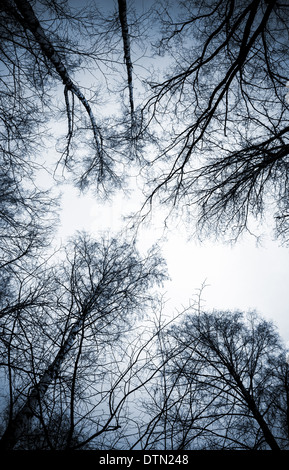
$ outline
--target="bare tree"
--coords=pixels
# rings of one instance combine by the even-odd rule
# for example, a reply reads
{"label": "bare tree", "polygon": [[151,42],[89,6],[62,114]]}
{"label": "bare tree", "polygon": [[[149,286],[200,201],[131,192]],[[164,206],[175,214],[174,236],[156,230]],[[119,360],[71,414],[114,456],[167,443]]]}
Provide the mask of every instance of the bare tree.
{"label": "bare tree", "polygon": [[33,420],[45,430],[49,429],[58,415],[69,422],[65,446],[72,447],[78,430],[84,428],[86,436],[91,433],[85,441],[89,442],[102,434],[118,428],[119,412],[123,405],[123,397],[118,406],[114,406],[116,384],[129,373],[121,371],[121,349],[117,342],[130,328],[136,318],[143,314],[152,301],[151,287],[164,279],[163,262],[156,252],[152,252],[144,259],[139,256],[134,246],[114,239],[110,240],[95,241],[81,233],[66,249],[66,257],[61,268],[52,268],[44,273],[47,280],[46,299],[43,304],[25,305],[22,311],[8,311],[3,324],[3,337],[2,344],[9,357],[0,364],[9,374],[9,419],[1,440],[1,448],[6,449],[25,447],[27,436],[31,435]]}
{"label": "bare tree", "polygon": [[124,55],[124,59],[126,64],[127,72],[127,78],[129,93],[129,100],[130,104],[131,116],[132,122],[134,119],[134,107],[133,84],[133,79],[132,74],[133,66],[131,57],[130,38],[128,22],[127,17],[127,4],[126,0],[118,0],[119,14],[119,18],[121,26],[123,41]]}
{"label": "bare tree", "polygon": [[[124,176],[123,168],[127,161],[127,151],[122,153],[121,148],[125,140],[129,141],[132,136],[125,133],[123,121],[114,117],[113,123],[105,108],[109,93],[113,92],[115,104],[121,103],[120,94],[115,91],[109,78],[114,73],[118,75],[122,86],[123,54],[126,62],[130,104],[132,115],[134,110],[130,40],[126,3],[121,1],[118,8],[106,18],[96,6],[92,7],[88,4],[70,6],[68,1],[55,2],[43,1],[37,2],[6,0],[1,5],[0,15],[1,27],[1,41],[0,58],[3,71],[2,87],[3,123],[7,130],[21,137],[20,119],[22,126],[27,120],[26,133],[22,133],[24,147],[28,148],[28,141],[38,142],[43,146],[40,140],[41,136],[48,138],[46,144],[51,142],[47,133],[47,124],[52,125],[60,138],[57,147],[61,155],[56,163],[57,168],[63,165],[65,169],[72,173],[74,183],[84,190],[92,181],[99,192],[102,188],[106,192],[119,187]],[[66,138],[62,138],[55,124],[60,119],[67,127]],[[84,71],[89,72],[93,85],[87,83]],[[116,150],[115,140],[119,145],[119,151]]]}
{"label": "bare tree", "polygon": [[[288,448],[288,365],[285,361],[284,348],[273,325],[252,313],[246,316],[239,312],[216,312],[208,313],[189,310],[181,322],[171,327],[164,339],[162,350],[166,358],[166,365],[154,399],[148,402],[150,417],[159,416],[157,426],[152,427],[147,446],[177,450],[186,449],[249,449],[254,450],[267,449],[278,450]],[[155,417],[150,423],[156,423]],[[162,412],[165,406],[166,413]]]}
{"label": "bare tree", "polygon": [[161,200],[169,203],[178,210],[183,206],[189,217],[196,221],[198,234],[225,236],[237,239],[244,230],[251,230],[252,217],[260,221],[265,213],[270,216],[272,211],[276,221],[276,234],[286,240],[288,215],[288,104],[285,98],[286,92],[288,53],[286,46],[288,39],[288,6],[286,2],[257,0],[239,1],[204,1],[198,2],[194,1],[177,3],[170,8],[164,4],[160,14],[162,28],[159,50],[169,56],[169,70],[164,78],[150,80],[151,95],[144,108],[147,125],[156,126],[158,135],[166,136],[160,144],[157,157],[150,160],[157,166],[159,162],[161,170],[150,182],[153,188],[149,194],[149,201],[158,195]]}
{"label": "bare tree", "polygon": [[[65,0],[3,0],[0,7],[0,166],[0,369],[6,394],[0,445],[4,449],[77,449],[102,448],[184,449],[195,448],[248,449],[283,449],[288,447],[289,411],[288,367],[278,335],[271,324],[251,315],[245,320],[241,313],[189,311],[183,322],[160,319],[148,329],[135,322],[149,309],[160,308],[153,287],[165,278],[163,260],[155,249],[142,258],[132,243],[118,238],[96,240],[80,232],[54,259],[49,250],[55,225],[58,196],[37,184],[40,171],[55,177],[59,167],[69,171],[75,184],[82,190],[95,186],[99,195],[118,188],[131,171],[136,154],[141,165],[139,179],[150,203],[156,197],[180,211],[185,206],[189,216],[196,219],[199,234],[229,235],[234,240],[251,227],[251,217],[259,220],[273,207],[277,235],[288,240],[288,103],[285,98],[288,67],[288,4],[278,0],[204,0],[155,5],[158,19],[150,35],[160,34],[160,42],[153,44],[157,59],[164,55],[169,72],[158,79],[154,69],[145,101],[135,84],[141,82],[134,50],[141,56],[145,47],[133,48],[137,36],[150,43],[139,31],[145,29],[147,18],[137,15],[125,0],[118,0],[106,14],[85,2],[82,8]],[[44,147],[54,148],[47,168]],[[66,137],[60,136],[60,124],[65,123]],[[114,114],[114,103],[120,104],[119,115]]]}

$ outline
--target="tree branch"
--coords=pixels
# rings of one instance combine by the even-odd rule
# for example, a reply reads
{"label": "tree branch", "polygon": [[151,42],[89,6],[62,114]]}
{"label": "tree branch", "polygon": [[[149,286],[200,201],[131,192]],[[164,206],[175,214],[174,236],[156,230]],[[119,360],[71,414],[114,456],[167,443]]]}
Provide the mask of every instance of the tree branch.
{"label": "tree branch", "polygon": [[133,86],[133,82],[132,73],[133,67],[131,59],[130,38],[128,25],[127,18],[127,7],[126,0],[118,0],[119,15],[119,19],[121,26],[122,35],[123,41],[124,54],[124,58],[126,65],[127,71],[127,75],[129,94],[130,109],[132,122],[133,124],[134,118],[134,107]]}

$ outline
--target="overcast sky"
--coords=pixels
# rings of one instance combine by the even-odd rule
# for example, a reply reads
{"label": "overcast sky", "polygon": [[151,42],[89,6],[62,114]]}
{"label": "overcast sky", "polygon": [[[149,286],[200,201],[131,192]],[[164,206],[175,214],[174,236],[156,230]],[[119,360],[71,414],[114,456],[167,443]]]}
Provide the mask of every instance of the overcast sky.
{"label": "overcast sky", "polygon": [[[278,242],[272,240],[272,230],[264,228],[264,236],[261,245],[257,246],[255,238],[249,236],[239,241],[232,247],[207,240],[201,243],[193,239],[188,241],[189,232],[184,226],[171,229],[166,235],[166,239],[162,241],[162,252],[166,259],[171,280],[164,286],[169,300],[168,308],[175,309],[180,309],[182,305],[187,306],[190,298],[195,295],[204,281],[207,285],[203,294],[204,304],[207,308],[256,310],[264,317],[275,322],[284,340],[289,341],[288,281],[289,277],[289,253],[288,248],[279,246]],[[107,229],[114,233],[123,228],[122,215],[138,209],[138,201],[133,193],[131,198],[119,196],[112,202],[98,203],[92,195],[79,196],[77,190],[67,186],[64,193],[61,217],[61,227],[59,235],[63,241],[77,230],[86,229],[95,234]],[[160,222],[158,228],[155,224],[140,232],[140,245],[146,248],[155,243],[162,234],[162,227]],[[151,5],[152,1],[137,0],[142,12]],[[113,2],[109,1],[104,4],[108,6]]]}
{"label": "overcast sky", "polygon": [[[174,310],[188,305],[189,299],[193,297],[204,282],[208,285],[203,291],[204,306],[210,309],[216,308],[225,309],[256,310],[268,320],[273,320],[285,341],[289,341],[288,283],[289,273],[289,255],[288,248],[282,247],[277,242],[270,239],[271,232],[265,235],[261,245],[257,246],[255,238],[249,236],[237,242],[233,247],[207,240],[201,243],[195,240],[188,240],[188,230],[184,227],[178,227],[169,231],[161,242],[162,253],[166,259],[171,280],[165,284],[166,297],[169,301],[167,308]],[[59,234],[63,241],[77,230],[85,229],[96,235],[104,230],[116,233],[123,228],[122,216],[138,206],[135,198],[119,197],[112,203],[99,204],[92,195],[79,196],[77,190],[68,187],[63,196],[63,202],[61,216],[61,228]],[[141,230],[139,235],[140,245],[146,250],[164,234],[160,222],[158,228],[154,225]]]}

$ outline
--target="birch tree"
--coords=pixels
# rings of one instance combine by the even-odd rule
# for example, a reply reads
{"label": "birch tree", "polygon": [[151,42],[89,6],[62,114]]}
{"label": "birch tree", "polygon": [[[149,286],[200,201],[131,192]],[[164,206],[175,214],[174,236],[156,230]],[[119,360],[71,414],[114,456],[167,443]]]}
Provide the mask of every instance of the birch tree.
{"label": "birch tree", "polygon": [[146,308],[152,306],[153,298],[151,288],[165,278],[162,259],[153,251],[145,259],[139,256],[134,246],[114,240],[96,241],[81,233],[66,249],[66,258],[61,267],[42,274],[41,279],[47,279],[46,292],[43,303],[27,304],[22,311],[7,311],[3,325],[2,345],[8,352],[9,361],[3,354],[2,368],[8,373],[10,394],[8,401],[8,420],[1,439],[1,449],[24,448],[36,422],[41,425],[43,435],[49,427],[48,421],[55,420],[56,411],[64,420],[68,416],[69,430],[65,446],[70,448],[80,426],[88,435],[91,425],[94,430],[88,441],[95,439],[103,433],[118,429],[120,409],[125,399],[114,409],[113,402],[114,388],[111,384],[117,383],[121,374],[117,357],[118,342],[130,329],[136,318],[144,314]]}
{"label": "birch tree", "polygon": [[133,84],[133,75],[132,77],[133,68],[131,56],[130,38],[128,22],[127,17],[127,4],[126,0],[118,0],[119,14],[119,18],[121,26],[123,42],[124,56],[127,72],[127,78],[129,94],[129,98],[131,117],[133,123],[134,117],[134,107]]}
{"label": "birch tree", "polygon": [[147,403],[149,415],[152,419],[146,448],[166,448],[176,450],[213,450],[279,450],[288,448],[288,365],[285,359],[285,349],[273,325],[259,317],[254,312],[246,315],[241,312],[229,312],[219,311],[209,312],[197,311],[189,308],[185,313],[182,321],[170,328],[164,336],[162,351],[167,363],[160,377],[154,398]]}
{"label": "birch tree", "polygon": [[275,221],[275,234],[285,242],[287,238],[288,204],[288,108],[286,84],[288,80],[288,7],[287,2],[255,0],[243,2],[230,0],[223,2],[194,1],[175,3],[171,8],[164,3],[159,15],[162,27],[158,50],[167,56],[169,65],[166,74],[150,79],[151,95],[143,108],[147,124],[155,127],[164,138],[151,162],[162,170],[149,179],[152,191],[146,191],[149,202],[158,197],[171,207],[184,212],[196,225],[194,232],[201,236],[214,236],[236,240],[245,231],[254,232],[253,227],[266,216]]}
{"label": "birch tree", "polygon": [[[4,0],[1,6],[1,32],[2,36],[1,59],[6,80],[2,80],[2,92],[11,99],[11,95],[24,115],[37,129],[38,138],[33,139],[41,143],[40,137],[45,135],[50,143],[47,131],[48,123],[56,129],[57,146],[60,155],[56,168],[63,166],[72,176],[74,183],[83,190],[90,184],[100,192],[102,188],[105,193],[120,186],[124,175],[123,168],[127,162],[126,152],[122,151],[125,135],[122,122],[116,115],[113,122],[106,109],[106,101],[111,98],[112,82],[109,77],[114,73],[122,74],[123,56],[126,64],[130,106],[133,117],[134,107],[132,76],[132,62],[130,50],[130,35],[126,2],[120,2],[117,10],[105,17],[97,6],[90,7],[88,3],[70,6],[68,2],[39,2]],[[3,98],[3,108],[5,103],[4,125],[10,122],[16,121],[15,106],[11,114]],[[64,138],[55,125],[56,114],[60,108],[59,115],[62,123],[66,124],[67,132]],[[116,107],[122,101],[115,90],[113,98]],[[93,85],[88,84],[84,71],[89,72]],[[117,120],[119,128],[114,128]],[[116,152],[116,140],[119,146]],[[24,141],[28,142],[26,133]]]}

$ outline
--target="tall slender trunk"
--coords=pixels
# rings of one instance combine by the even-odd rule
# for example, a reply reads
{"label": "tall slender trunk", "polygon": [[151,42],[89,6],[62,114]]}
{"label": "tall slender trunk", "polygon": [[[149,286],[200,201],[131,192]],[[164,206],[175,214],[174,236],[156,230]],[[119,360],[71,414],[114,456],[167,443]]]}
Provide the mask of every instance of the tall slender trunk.
{"label": "tall slender trunk", "polygon": [[[89,117],[97,150],[98,156],[102,162],[102,138],[94,116],[93,112],[89,103],[77,84],[73,82],[61,57],[54,47],[50,40],[47,36],[38,19],[35,14],[31,4],[26,0],[14,0],[14,2],[10,0],[2,0],[6,6],[7,9],[22,26],[25,29],[30,31],[33,35],[38,44],[41,49],[43,54],[51,63],[64,84],[66,89],[70,90],[78,99],[84,107]],[[13,6],[13,3],[16,5],[17,9]]]}
{"label": "tall slender trunk", "polygon": [[259,425],[263,433],[265,440],[272,450],[281,450],[276,440],[259,410],[254,399],[251,395],[247,390],[244,385],[238,374],[228,366],[227,367],[230,372],[234,378],[247,404],[255,419]]}
{"label": "tall slender trunk", "polygon": [[134,117],[134,108],[133,85],[133,80],[132,75],[133,67],[131,57],[130,38],[128,25],[127,18],[127,7],[126,0],[118,0],[119,14],[119,18],[121,26],[123,42],[124,54],[124,58],[127,70],[127,77],[129,93],[129,98],[131,115],[132,123],[133,125]]}
{"label": "tall slender trunk", "polygon": [[30,390],[25,402],[15,415],[10,421],[0,441],[0,450],[12,450],[28,428],[32,418],[36,415],[40,408],[41,402],[49,386],[58,375],[62,364],[73,345],[77,335],[83,326],[85,318],[85,314],[82,314],[72,327],[65,342],[63,343],[54,359],[48,367],[43,373],[40,379]]}

